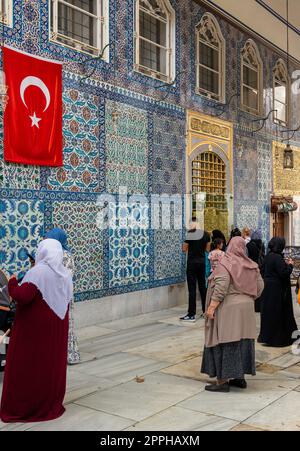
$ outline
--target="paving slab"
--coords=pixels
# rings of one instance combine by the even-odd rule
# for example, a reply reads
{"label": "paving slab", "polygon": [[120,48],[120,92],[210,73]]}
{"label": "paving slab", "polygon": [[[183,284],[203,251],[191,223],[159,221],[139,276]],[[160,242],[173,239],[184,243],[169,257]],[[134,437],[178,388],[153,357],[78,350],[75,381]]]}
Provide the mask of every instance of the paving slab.
{"label": "paving slab", "polygon": [[261,372],[265,374],[275,374],[281,371],[282,369],[282,367],[277,366],[267,363],[259,363],[256,367],[256,371]]}
{"label": "paving slab", "polygon": [[287,354],[289,354],[291,350],[291,347],[279,348],[274,348],[267,346],[265,346],[259,343],[256,343],[255,347],[256,353],[256,361],[260,363],[265,363]]}
{"label": "paving slab", "polygon": [[160,340],[134,348],[127,349],[127,352],[153,359],[173,363],[177,363],[195,357],[197,357],[202,354],[204,343],[204,337],[200,330],[194,329],[183,332],[179,335],[175,335],[171,337],[164,338]]}
{"label": "paving slab", "polygon": [[120,431],[129,427],[133,422],[127,419],[101,412],[73,404],[70,404],[67,408],[65,414],[59,419],[45,423],[38,423],[32,426],[29,430],[32,431]]}
{"label": "paving slab", "polygon": [[158,373],[154,373],[145,377],[145,382],[140,384],[133,381],[112,388],[79,400],[76,404],[95,409],[134,420],[139,421],[143,420],[180,402],[194,395],[204,389],[204,385],[197,381],[187,380],[173,376]]}
{"label": "paving slab", "polygon": [[183,332],[182,328],[170,325],[156,323],[158,324],[147,325],[140,327],[120,331],[116,333],[96,338],[82,344],[80,348],[82,351],[92,353],[98,358],[124,351],[131,348],[152,342],[161,338],[168,337],[174,335],[178,335]]}
{"label": "paving slab", "polygon": [[266,431],[266,430],[259,428],[257,428],[243,423],[241,424],[240,424],[231,429],[231,432],[262,432]]}
{"label": "paving slab", "polygon": [[131,380],[137,376],[143,376],[157,371],[170,365],[168,362],[160,362],[124,352],[125,353],[117,353],[97,360],[78,367],[78,371],[87,375],[100,377],[114,382],[123,383]]}
{"label": "paving slab", "polygon": [[175,316],[173,316],[162,319],[158,322],[162,323],[175,325],[181,327],[191,328],[204,329],[205,325],[205,322],[203,318],[197,317],[195,323],[193,323],[186,321],[182,321],[179,319],[179,315]]}
{"label": "paving slab", "polygon": [[64,403],[66,404],[74,401],[82,397],[92,393],[112,387],[115,383],[111,380],[98,377],[82,373],[77,370],[78,366],[76,369],[68,369],[67,385],[67,389],[65,398]]}
{"label": "paving slab", "polygon": [[269,363],[274,365],[279,366],[283,368],[288,368],[295,365],[300,363],[300,355],[295,355],[291,352],[288,353],[283,355],[282,356],[270,361]]}
{"label": "paving slab", "polygon": [[175,365],[173,365],[161,370],[161,372],[185,378],[188,378],[202,381],[204,383],[208,381],[208,377],[200,373],[200,369],[202,358],[203,357],[199,356],[179,363]]}
{"label": "paving slab", "polygon": [[110,329],[115,330],[126,330],[138,327],[142,327],[142,326],[154,324],[165,318],[171,317],[173,313],[170,309],[161,311],[144,314],[139,315],[132,317],[122,319],[108,322],[101,324],[101,327]]}
{"label": "paving slab", "polygon": [[115,330],[97,326],[90,326],[82,328],[76,330],[76,335],[79,342],[79,343],[83,341],[89,340],[94,338],[99,337],[106,335],[111,334],[115,332]]}
{"label": "paving slab", "polygon": [[7,424],[0,421],[0,430],[1,432],[12,431],[25,431],[31,429],[29,428],[33,426],[33,423],[11,423]]}
{"label": "paving slab", "polygon": [[294,365],[292,366],[280,371],[279,374],[287,378],[291,378],[300,379],[300,365]]}
{"label": "paving slab", "polygon": [[287,394],[271,404],[261,411],[255,414],[245,422],[247,425],[262,428],[271,431],[300,431],[300,393],[294,391]]}
{"label": "paving slab", "polygon": [[127,431],[228,431],[238,424],[237,422],[230,420],[197,412],[180,407],[174,406],[132,426]]}
{"label": "paving slab", "polygon": [[80,366],[81,364],[95,360],[97,358],[96,355],[88,352],[83,352],[80,346],[80,362],[79,362],[74,365],[69,365],[72,366]]}
{"label": "paving slab", "polygon": [[202,392],[188,400],[181,402],[179,406],[200,412],[215,415],[242,422],[248,418],[291,391],[291,388],[287,388],[281,381],[263,380],[256,380],[254,378],[248,382],[248,390],[231,389],[231,392],[226,394],[216,393]]}

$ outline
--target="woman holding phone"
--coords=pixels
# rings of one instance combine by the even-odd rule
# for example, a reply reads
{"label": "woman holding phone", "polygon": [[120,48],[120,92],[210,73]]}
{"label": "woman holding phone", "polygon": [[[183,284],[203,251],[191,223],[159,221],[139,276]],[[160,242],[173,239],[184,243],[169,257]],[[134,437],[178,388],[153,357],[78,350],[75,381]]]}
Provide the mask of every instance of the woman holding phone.
{"label": "woman holding phone", "polygon": [[66,387],[67,354],[68,334],[68,316],[69,304],[73,296],[73,286],[71,273],[63,265],[63,250],[61,245],[57,240],[47,239],[41,242],[37,251],[35,265],[25,276],[20,285],[15,277],[11,278],[8,285],[9,293],[16,303],[16,314],[9,345],[4,376],[0,413],[0,419],[5,423],[25,422],[38,422],[56,419],[64,413],[63,401]]}

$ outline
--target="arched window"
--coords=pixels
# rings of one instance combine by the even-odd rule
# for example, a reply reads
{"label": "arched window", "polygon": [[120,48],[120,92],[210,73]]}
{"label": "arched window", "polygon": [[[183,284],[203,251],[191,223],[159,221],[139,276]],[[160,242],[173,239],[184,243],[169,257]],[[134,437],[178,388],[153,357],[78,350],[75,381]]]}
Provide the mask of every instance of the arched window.
{"label": "arched window", "polygon": [[[90,1],[80,0],[51,0],[50,5],[50,37],[51,41],[58,42],[62,45],[96,56],[100,55],[109,42],[109,0]],[[103,56],[104,60],[108,61],[110,55],[107,48]]]}
{"label": "arched window", "polygon": [[259,51],[256,45],[252,40],[248,40],[242,50],[241,55],[241,107],[246,111],[258,115],[262,114],[263,84],[263,66]]}
{"label": "arched window", "polygon": [[175,12],[171,5],[169,0],[136,0],[135,23],[135,70],[164,81],[171,82],[175,77]]}
{"label": "arched window", "polygon": [[218,101],[224,102],[225,98],[225,41],[218,23],[214,17],[209,13],[205,13],[196,28],[196,60],[197,80],[196,89],[197,93]]}
{"label": "arched window", "polygon": [[289,102],[288,96],[289,78],[287,68],[283,60],[279,59],[276,64],[273,70],[273,109],[277,110],[274,114],[274,122],[278,124],[286,126],[288,124],[289,116],[288,118]]}

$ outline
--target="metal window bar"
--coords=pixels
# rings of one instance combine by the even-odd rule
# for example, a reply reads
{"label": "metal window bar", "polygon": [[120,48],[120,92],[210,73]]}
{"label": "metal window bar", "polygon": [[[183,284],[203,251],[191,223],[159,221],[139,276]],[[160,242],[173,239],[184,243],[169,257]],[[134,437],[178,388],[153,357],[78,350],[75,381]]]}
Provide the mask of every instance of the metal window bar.
{"label": "metal window bar", "polygon": [[[171,37],[170,36],[171,31],[170,22],[170,18],[168,13],[166,19],[162,18],[162,17],[155,14],[144,7],[140,4],[140,0],[136,2],[135,17],[135,31],[134,35],[135,39],[135,68],[140,71],[147,74],[147,75],[154,76],[167,82],[171,79],[172,54],[172,50],[170,44]],[[163,73],[151,68],[142,65],[140,61],[140,41],[141,39],[150,44],[162,49],[166,51],[168,58],[166,62],[166,73]],[[140,32],[140,11],[158,20],[167,25],[166,30],[166,41],[169,45],[167,47],[156,43],[142,36]]]}
{"label": "metal window bar", "polygon": [[163,46],[157,43],[155,43],[155,42],[143,37],[144,36],[138,36],[139,39],[147,42],[152,45],[167,51],[168,49],[168,47]]}
{"label": "metal window bar", "polygon": [[218,46],[216,46],[209,42],[204,40],[203,38],[199,37],[199,42],[200,42],[205,45],[212,48],[213,49],[218,51],[219,53],[220,51],[220,47]]}
{"label": "metal window bar", "polygon": [[149,75],[156,75],[157,77],[157,78],[161,79],[166,82],[169,81],[169,77],[165,74],[157,71],[148,67],[141,65],[143,64],[138,64],[137,67],[140,70]]}
{"label": "metal window bar", "polygon": [[98,15],[90,12],[84,9],[70,3],[64,0],[52,0],[56,3],[59,3],[64,5],[72,9],[89,16],[94,18],[97,19],[98,17]]}
{"label": "metal window bar", "polygon": [[[57,41],[70,48],[76,48],[80,47],[80,50],[87,54],[94,53],[99,54],[101,46],[102,38],[102,25],[104,21],[102,5],[103,2],[97,2],[97,14],[90,13],[90,12],[71,4],[64,0],[52,0],[52,38]],[[93,36],[92,43],[95,39],[96,45],[91,45],[73,37],[65,35],[64,33],[58,31],[58,17],[59,19],[58,8],[59,4],[64,5],[71,9],[73,17],[72,23],[75,24],[75,20],[74,17],[75,11],[79,12],[84,15],[93,19],[96,21],[96,35],[95,37],[92,27],[90,32]],[[65,29],[68,30],[68,19],[69,18],[65,17]],[[72,31],[73,35],[76,32]]]}
{"label": "metal window bar", "polygon": [[[196,61],[197,69],[197,87],[196,89],[199,94],[205,95],[219,101],[223,100],[222,99],[222,92],[223,88],[222,87],[223,83],[222,74],[222,51],[221,46],[217,47],[199,37],[199,30],[197,33],[197,39],[198,43],[197,48],[197,57]],[[201,43],[209,47],[218,52],[218,64],[219,70],[217,71],[211,68],[200,63],[199,59],[200,43]],[[200,86],[200,67],[203,67],[208,70],[217,74],[218,76],[218,92],[214,93]]]}
{"label": "metal window bar", "polygon": [[226,191],[227,187],[226,176],[226,167],[224,163],[217,155],[211,152],[205,152],[192,161],[192,191],[194,195],[200,192],[206,192],[206,208],[215,208],[222,211],[227,211]]}
{"label": "metal window bar", "polygon": [[[242,108],[246,110],[248,112],[253,113],[257,116],[260,112],[260,98],[261,94],[259,85],[260,85],[259,75],[259,71],[255,67],[255,71],[257,74],[257,88],[254,88],[244,83],[244,78],[242,74],[241,93],[241,102]],[[258,108],[253,108],[244,102],[244,87],[245,87],[249,90],[257,90],[257,94]],[[243,61],[241,69],[243,74],[244,65],[252,70],[253,70],[253,68],[247,64],[243,63],[245,62]]]}
{"label": "metal window bar", "polygon": [[257,72],[259,71],[259,67],[257,66],[252,65],[248,63],[244,60],[244,57],[243,59],[243,66],[245,66],[252,70]]}
{"label": "metal window bar", "polygon": [[157,15],[151,11],[140,5],[139,8],[140,11],[144,12],[144,13],[149,15],[158,20],[159,20],[164,23],[168,23],[168,14],[166,18],[160,17],[162,16]]}
{"label": "metal window bar", "polygon": [[[198,75],[198,87],[197,87],[199,91],[202,91],[212,95],[218,98],[221,98],[220,89],[221,91],[220,80],[220,72],[218,71],[213,70],[206,66],[201,64],[199,64],[197,65]],[[202,86],[201,88],[200,83],[200,69],[201,67],[214,74],[218,75],[218,88],[217,92],[213,92],[206,89]]]}

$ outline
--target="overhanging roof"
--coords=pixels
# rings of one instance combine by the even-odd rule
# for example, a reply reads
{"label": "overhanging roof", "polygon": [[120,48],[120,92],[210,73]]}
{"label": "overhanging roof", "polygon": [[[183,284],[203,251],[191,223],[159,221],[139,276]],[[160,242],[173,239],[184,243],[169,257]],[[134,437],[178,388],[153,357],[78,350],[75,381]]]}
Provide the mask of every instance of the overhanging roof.
{"label": "overhanging roof", "polygon": [[[286,0],[192,0],[217,11],[240,28],[245,28],[257,38],[267,41],[269,45],[273,45],[276,49],[282,51],[286,55],[287,43],[286,6]],[[300,0],[289,0],[289,20],[290,24],[289,31],[289,39],[290,55],[299,65],[300,61]]]}

